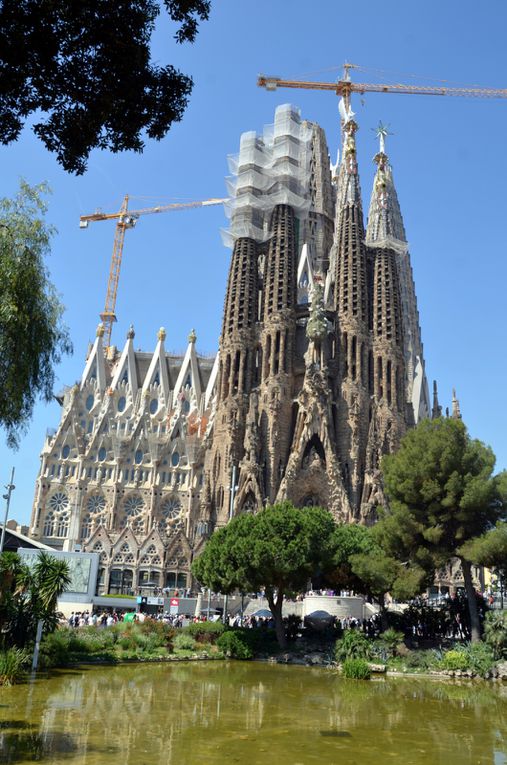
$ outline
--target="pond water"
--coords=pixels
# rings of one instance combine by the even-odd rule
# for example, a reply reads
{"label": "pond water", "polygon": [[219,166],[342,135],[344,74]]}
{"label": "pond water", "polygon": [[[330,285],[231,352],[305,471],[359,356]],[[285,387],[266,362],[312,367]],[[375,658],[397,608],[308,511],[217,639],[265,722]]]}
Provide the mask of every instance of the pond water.
{"label": "pond water", "polygon": [[82,668],[57,672],[30,684],[0,689],[0,763],[70,763],[80,765],[222,765],[237,763],[244,765],[310,765],[317,763],[360,765],[395,763],[406,765],[507,765],[507,685],[399,678],[347,682],[330,670],[251,663],[190,663],[135,665],[101,668]]}

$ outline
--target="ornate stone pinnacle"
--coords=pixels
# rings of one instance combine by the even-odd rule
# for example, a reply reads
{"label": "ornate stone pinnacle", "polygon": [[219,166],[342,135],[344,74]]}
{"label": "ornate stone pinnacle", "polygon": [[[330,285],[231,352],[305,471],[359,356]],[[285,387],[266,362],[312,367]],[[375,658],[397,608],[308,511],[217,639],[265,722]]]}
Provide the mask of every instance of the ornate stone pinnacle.
{"label": "ornate stone pinnacle", "polygon": [[99,337],[103,337],[105,332],[105,329],[103,323],[99,323],[96,330],[96,336]]}
{"label": "ornate stone pinnacle", "polygon": [[135,337],[135,333],[134,326],[131,324],[128,330],[127,335],[127,339],[132,339]]}
{"label": "ornate stone pinnacle", "polygon": [[165,341],[166,337],[166,331],[164,327],[161,327],[158,332],[157,335],[159,341]]}
{"label": "ornate stone pinnacle", "polygon": [[192,329],[188,337],[188,342],[194,344],[195,344],[196,340],[197,340],[197,336],[195,332],[195,329]]}

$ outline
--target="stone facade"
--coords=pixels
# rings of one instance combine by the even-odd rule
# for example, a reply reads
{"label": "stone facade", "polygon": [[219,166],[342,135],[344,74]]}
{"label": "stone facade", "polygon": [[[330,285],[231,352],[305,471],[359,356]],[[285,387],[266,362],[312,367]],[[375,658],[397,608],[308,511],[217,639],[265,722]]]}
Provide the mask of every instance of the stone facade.
{"label": "stone facade", "polygon": [[233,246],[218,354],[213,360],[197,355],[193,332],[184,358],[172,356],[164,350],[165,333],[162,329],[153,355],[134,351],[132,330],[122,352],[103,348],[100,326],[80,383],[63,394],[60,428],[45,441],[37,484],[30,534],[48,544],[71,549],[77,544],[101,554],[102,589],[114,592],[147,583],[180,588],[190,585],[189,566],[212,530],[234,516],[286,498],[299,506],[324,505],[339,521],[373,523],[382,497],[379,465],[382,454],[395,450],[404,431],[430,412],[414,286],[400,209],[382,136],[367,227],[363,218],[355,138],[357,126],[349,113],[343,123],[341,162],[331,168],[324,133],[317,125],[304,121],[292,106],[278,107],[274,124],[260,136],[248,132],[241,137],[239,154],[228,159],[234,176],[229,180],[231,225],[224,237]]}

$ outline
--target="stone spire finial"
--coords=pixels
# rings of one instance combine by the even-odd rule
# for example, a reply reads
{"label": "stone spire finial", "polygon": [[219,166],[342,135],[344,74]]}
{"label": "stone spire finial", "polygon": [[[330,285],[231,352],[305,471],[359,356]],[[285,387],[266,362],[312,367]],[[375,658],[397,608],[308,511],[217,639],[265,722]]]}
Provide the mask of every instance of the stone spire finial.
{"label": "stone spire finial", "polygon": [[461,415],[459,401],[456,396],[456,392],[455,388],[453,388],[452,397],[452,418],[455,419],[461,419]]}
{"label": "stone spire finial", "polygon": [[194,344],[195,344],[196,340],[197,340],[197,336],[195,332],[195,329],[192,329],[188,337],[188,342]]}
{"label": "stone spire finial", "polygon": [[99,323],[96,330],[96,336],[101,338],[104,336],[105,330],[103,323]]}
{"label": "stone spire finial", "polygon": [[442,408],[439,403],[438,396],[437,382],[435,379],[433,382],[433,400],[432,415],[432,419],[436,419],[442,416]]}
{"label": "stone spire finial", "polygon": [[166,337],[166,331],[164,327],[161,327],[158,332],[157,335],[159,341],[165,341]]}
{"label": "stone spire finial", "polygon": [[131,324],[128,330],[127,335],[127,339],[134,339],[135,335],[135,333],[134,326]]}

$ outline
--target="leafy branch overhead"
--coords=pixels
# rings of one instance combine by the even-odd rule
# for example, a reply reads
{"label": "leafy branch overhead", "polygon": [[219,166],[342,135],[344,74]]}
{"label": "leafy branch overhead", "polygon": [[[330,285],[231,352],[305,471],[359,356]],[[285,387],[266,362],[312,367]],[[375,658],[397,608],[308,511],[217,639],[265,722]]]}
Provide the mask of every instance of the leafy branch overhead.
{"label": "leafy branch overhead", "polygon": [[8,445],[17,446],[19,435],[27,428],[36,400],[39,396],[46,401],[52,400],[55,377],[53,369],[63,355],[72,352],[72,347],[67,330],[62,321],[63,307],[50,280],[43,258],[49,254],[52,229],[44,221],[43,216],[46,210],[44,195],[48,190],[45,186],[31,187],[23,182],[16,198],[0,200],[0,317],[0,425],[6,430]]}
{"label": "leafy branch overhead", "polygon": [[[171,65],[159,66],[152,62],[150,52],[151,37],[161,10],[158,0],[85,0],[79,3],[62,0],[3,0],[0,6],[0,140],[4,145],[16,140],[30,115],[37,115],[32,129],[49,151],[53,152],[66,171],[83,174],[91,149],[99,148],[117,152],[128,150],[143,152],[145,135],[160,141],[174,123],[181,119],[193,86],[193,80]],[[200,21],[209,18],[210,0],[164,0],[163,4],[172,20],[178,25],[175,38],[178,43],[194,42]]]}

